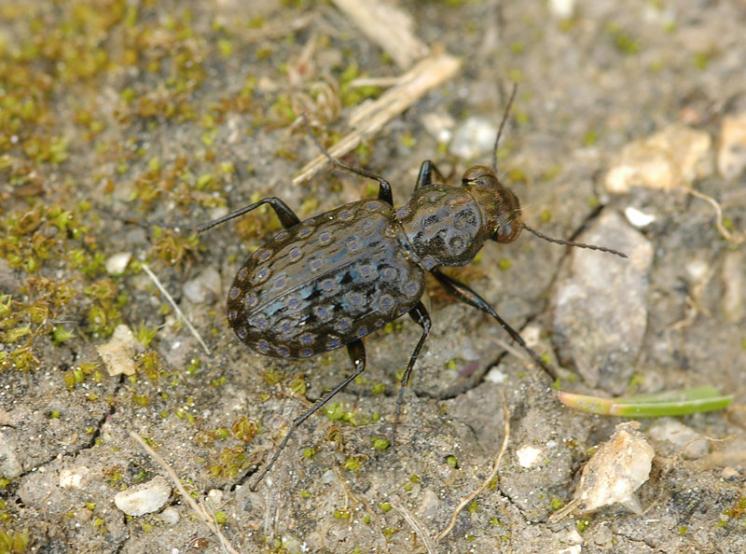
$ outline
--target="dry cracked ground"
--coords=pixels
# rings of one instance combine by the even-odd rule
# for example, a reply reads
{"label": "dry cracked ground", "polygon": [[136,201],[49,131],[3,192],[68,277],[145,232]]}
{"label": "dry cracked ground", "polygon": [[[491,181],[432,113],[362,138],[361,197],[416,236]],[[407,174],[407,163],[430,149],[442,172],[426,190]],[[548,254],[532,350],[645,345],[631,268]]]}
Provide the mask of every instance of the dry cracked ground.
{"label": "dry cracked ground", "polygon": [[[550,522],[548,517],[571,500],[581,468],[620,421],[571,411],[558,403],[548,378],[515,349],[494,320],[454,301],[433,281],[427,285],[434,327],[407,394],[395,444],[389,445],[398,380],[420,331],[405,317],[367,339],[369,370],[301,429],[255,493],[247,485],[296,417],[351,369],[344,350],[301,362],[284,362],[254,354],[237,340],[224,317],[226,291],[242,261],[279,222],[264,210],[196,237],[186,228],[273,193],[306,217],[376,193],[369,181],[326,170],[306,184],[292,185],[292,176],[318,152],[295,118],[306,111],[328,146],[348,132],[345,117],[355,106],[380,96],[403,69],[331,2],[102,0],[2,1],[0,9],[0,552],[484,552],[746,552],[746,506],[743,403],[746,392],[746,260],[742,238],[746,225],[746,3],[731,1],[401,1],[421,42],[463,59],[461,70],[363,141],[345,160],[377,170],[390,179],[398,206],[410,197],[420,162],[432,158],[455,183],[472,162],[488,162],[490,144],[513,81],[520,86],[500,150],[500,175],[521,199],[525,221],[548,235],[601,244],[628,252],[629,259],[551,244],[525,233],[514,244],[488,244],[473,265],[452,272],[478,290],[548,360],[563,367],[559,387],[603,396],[710,385],[735,395],[730,410],[641,424],[655,452],[652,471],[638,492],[639,513],[617,506]],[[487,480],[502,444],[506,445],[497,476],[450,521],[461,500]],[[189,506],[164,466],[133,439],[132,431],[144,439],[199,504]],[[203,348],[145,269],[155,275],[205,342]]]}

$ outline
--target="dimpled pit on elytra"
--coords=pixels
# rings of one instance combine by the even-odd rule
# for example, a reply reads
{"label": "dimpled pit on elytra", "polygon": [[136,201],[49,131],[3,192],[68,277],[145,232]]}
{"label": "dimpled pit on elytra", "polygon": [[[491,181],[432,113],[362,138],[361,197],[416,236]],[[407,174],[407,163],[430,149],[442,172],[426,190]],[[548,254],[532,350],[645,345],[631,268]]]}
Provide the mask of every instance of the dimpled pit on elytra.
{"label": "dimpled pit on elytra", "polygon": [[303,253],[302,249],[298,246],[293,246],[288,253],[288,257],[289,261],[294,262],[295,262],[301,259],[303,255]]}

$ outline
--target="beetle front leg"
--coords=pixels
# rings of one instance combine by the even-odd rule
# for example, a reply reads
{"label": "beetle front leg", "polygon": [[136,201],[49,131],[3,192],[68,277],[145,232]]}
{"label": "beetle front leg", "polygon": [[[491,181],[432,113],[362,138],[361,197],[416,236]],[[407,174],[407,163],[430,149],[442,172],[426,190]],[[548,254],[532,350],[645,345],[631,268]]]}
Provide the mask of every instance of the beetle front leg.
{"label": "beetle front leg", "polygon": [[432,185],[432,175],[434,172],[441,182],[446,182],[443,175],[434,163],[430,160],[425,160],[421,165],[415,186],[415,190],[420,189],[418,188]]}
{"label": "beetle front leg", "polygon": [[290,228],[300,223],[300,219],[283,201],[276,197],[268,197],[238,209],[224,216],[198,226],[196,232],[201,233],[219,225],[239,217],[265,204],[269,204],[274,210],[284,228]]}

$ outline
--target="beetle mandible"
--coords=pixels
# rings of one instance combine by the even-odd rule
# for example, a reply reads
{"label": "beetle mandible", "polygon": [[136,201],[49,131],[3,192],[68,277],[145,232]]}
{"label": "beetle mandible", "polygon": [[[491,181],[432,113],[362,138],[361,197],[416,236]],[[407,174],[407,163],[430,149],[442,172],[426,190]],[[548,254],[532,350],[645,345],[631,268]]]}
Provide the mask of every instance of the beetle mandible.
{"label": "beetle mandible", "polygon": [[514,242],[524,229],[539,237],[555,243],[594,249],[626,257],[623,253],[607,248],[548,237],[524,224],[517,196],[497,178],[497,153],[500,137],[517,90],[514,86],[498,130],[493,150],[491,166],[476,165],[466,170],[458,187],[433,182],[434,173],[442,183],[444,177],[430,160],[422,162],[411,200],[395,210],[390,182],[366,169],[349,166],[331,156],[317,141],[317,146],[334,165],[379,183],[378,199],[350,203],[303,221],[279,198],[267,197],[199,227],[200,233],[267,204],[275,211],[284,229],[267,238],[239,269],[227,296],[227,319],[240,340],[261,354],[281,358],[306,358],[345,346],[353,363],[353,372],[293,421],[281,443],[253,483],[253,490],[274,464],[295,430],[365,370],[366,360],[363,337],[406,313],[423,329],[402,377],[397,404],[397,421],[400,412],[402,396],[420,352],[431,330],[431,317],[420,299],[424,291],[426,271],[431,273],[451,296],[492,316],[547,374],[556,379],[556,374],[487,301],[467,285],[439,271],[440,266],[462,266],[470,263],[488,239],[500,243]]}

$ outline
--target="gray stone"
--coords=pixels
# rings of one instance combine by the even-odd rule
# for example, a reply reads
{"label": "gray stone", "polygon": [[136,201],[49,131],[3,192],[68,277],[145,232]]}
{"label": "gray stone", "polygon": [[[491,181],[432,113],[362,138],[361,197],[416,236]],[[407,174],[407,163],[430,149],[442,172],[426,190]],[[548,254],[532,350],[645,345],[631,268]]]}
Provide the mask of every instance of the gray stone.
{"label": "gray stone", "polygon": [[6,433],[0,432],[0,476],[10,479],[12,479],[18,476],[22,473],[23,469],[21,464],[17,457],[15,445]]}
{"label": "gray stone", "polygon": [[220,275],[216,269],[212,267],[208,267],[196,277],[186,282],[183,288],[184,295],[188,300],[194,304],[200,304],[214,301],[221,293],[221,279]]}
{"label": "gray stone", "polygon": [[573,248],[569,263],[558,282],[553,300],[554,310],[554,336],[561,360],[574,366],[590,386],[603,388],[613,393],[622,392],[634,370],[646,328],[648,277],[654,250],[647,239],[631,227],[615,212],[609,211],[601,216],[592,229],[577,239],[582,242],[607,246],[624,252],[630,257],[626,259],[586,249]]}
{"label": "gray stone", "polygon": [[667,455],[681,455],[687,459],[698,459],[708,454],[709,450],[709,444],[707,439],[689,427],[675,419],[666,418],[658,421],[650,429],[648,433],[655,443],[658,450]]}

